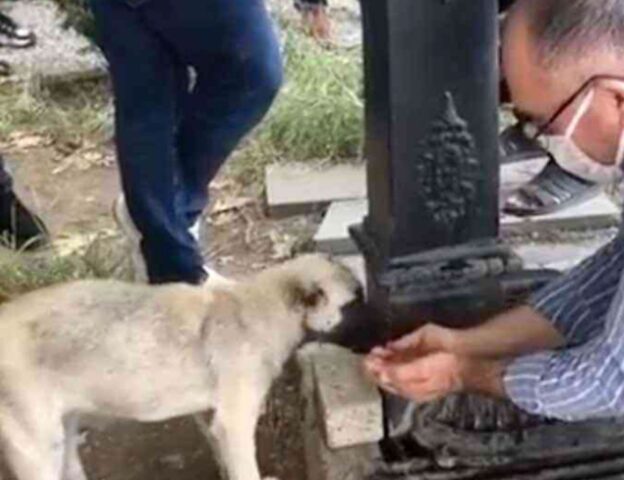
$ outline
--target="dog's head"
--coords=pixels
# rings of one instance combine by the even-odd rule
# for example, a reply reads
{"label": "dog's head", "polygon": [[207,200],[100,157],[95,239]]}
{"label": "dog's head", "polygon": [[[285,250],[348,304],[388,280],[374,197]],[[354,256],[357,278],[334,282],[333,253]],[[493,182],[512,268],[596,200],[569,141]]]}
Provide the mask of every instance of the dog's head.
{"label": "dog's head", "polygon": [[299,257],[288,264],[288,293],[291,305],[303,314],[303,326],[306,332],[306,340],[334,343],[358,351],[366,351],[380,342],[381,321],[366,304],[362,286],[351,270],[342,263],[325,255],[314,254]]}

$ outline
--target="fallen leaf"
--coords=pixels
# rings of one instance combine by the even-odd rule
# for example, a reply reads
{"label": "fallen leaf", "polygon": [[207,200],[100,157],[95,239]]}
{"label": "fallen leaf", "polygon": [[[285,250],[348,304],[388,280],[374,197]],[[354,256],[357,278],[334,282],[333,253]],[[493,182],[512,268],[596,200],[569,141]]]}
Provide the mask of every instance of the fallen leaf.
{"label": "fallen leaf", "polygon": [[237,210],[254,203],[254,199],[247,197],[237,197],[230,199],[217,201],[215,205],[212,210],[212,214],[217,215],[234,210]]}

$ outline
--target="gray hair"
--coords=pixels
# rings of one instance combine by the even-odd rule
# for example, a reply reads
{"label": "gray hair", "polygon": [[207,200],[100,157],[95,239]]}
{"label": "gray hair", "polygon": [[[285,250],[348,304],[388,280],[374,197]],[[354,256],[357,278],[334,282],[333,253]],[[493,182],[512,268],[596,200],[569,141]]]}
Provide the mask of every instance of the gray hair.
{"label": "gray hair", "polygon": [[624,0],[528,0],[530,25],[536,42],[540,62],[549,67],[576,60],[582,62],[587,56],[601,51],[624,53]]}

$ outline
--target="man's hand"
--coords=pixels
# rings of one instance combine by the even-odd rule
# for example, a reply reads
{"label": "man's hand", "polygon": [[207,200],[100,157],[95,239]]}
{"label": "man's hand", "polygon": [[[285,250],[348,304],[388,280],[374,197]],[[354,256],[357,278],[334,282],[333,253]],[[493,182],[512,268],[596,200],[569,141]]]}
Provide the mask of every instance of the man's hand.
{"label": "man's hand", "polygon": [[365,362],[366,370],[380,387],[396,395],[416,401],[423,402],[431,401],[462,390],[464,385],[461,375],[461,359],[451,353],[438,352],[419,357],[399,360],[390,358],[386,360],[373,356],[369,357]]}
{"label": "man's hand", "polygon": [[456,333],[452,330],[434,325],[435,324],[428,324],[413,332],[397,340],[390,342],[383,347],[378,347],[372,350],[369,357],[396,361],[413,359],[430,353],[439,352],[446,352],[451,353],[455,352],[455,341]]}
{"label": "man's hand", "polygon": [[436,400],[454,393],[465,392],[479,393],[501,397],[505,396],[503,381],[504,362],[495,360],[478,359],[447,352],[435,352],[410,358],[391,356],[385,358],[375,355],[369,355],[365,361],[365,367],[368,373],[381,388],[393,394],[418,402],[426,402]]}

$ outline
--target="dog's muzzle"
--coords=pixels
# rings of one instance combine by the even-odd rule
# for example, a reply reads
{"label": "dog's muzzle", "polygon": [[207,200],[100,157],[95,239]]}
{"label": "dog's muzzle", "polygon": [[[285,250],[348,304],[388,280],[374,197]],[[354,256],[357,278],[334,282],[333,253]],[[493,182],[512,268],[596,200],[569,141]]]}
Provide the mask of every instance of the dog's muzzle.
{"label": "dog's muzzle", "polygon": [[360,292],[354,300],[341,308],[341,321],[335,328],[327,332],[308,330],[304,341],[309,342],[332,343],[347,348],[356,353],[367,353],[374,347],[383,344],[387,341],[388,328],[383,316],[366,303],[363,296]]}

